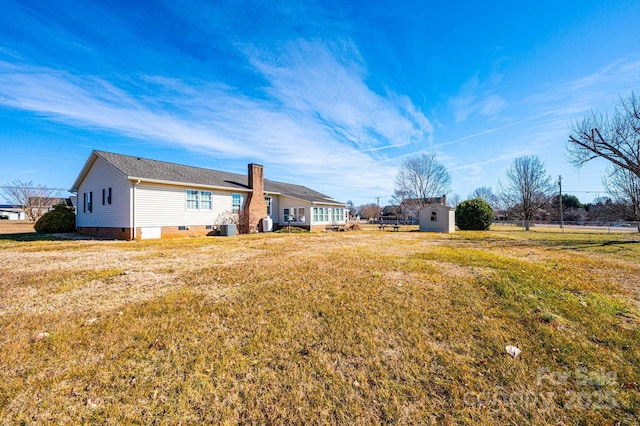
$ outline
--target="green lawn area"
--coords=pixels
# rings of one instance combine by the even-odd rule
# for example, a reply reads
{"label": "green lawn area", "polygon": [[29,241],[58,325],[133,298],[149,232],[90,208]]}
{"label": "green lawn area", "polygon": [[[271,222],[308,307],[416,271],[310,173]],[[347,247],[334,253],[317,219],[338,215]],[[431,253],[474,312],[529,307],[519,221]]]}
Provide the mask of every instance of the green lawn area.
{"label": "green lawn area", "polygon": [[[339,424],[637,424],[640,410],[640,239],[639,233],[583,233],[499,228],[493,231],[440,234],[413,232],[368,230],[334,233],[268,234],[142,242],[64,241],[0,235],[0,418],[3,424],[259,423]],[[520,348],[517,358],[506,353],[507,344]]]}

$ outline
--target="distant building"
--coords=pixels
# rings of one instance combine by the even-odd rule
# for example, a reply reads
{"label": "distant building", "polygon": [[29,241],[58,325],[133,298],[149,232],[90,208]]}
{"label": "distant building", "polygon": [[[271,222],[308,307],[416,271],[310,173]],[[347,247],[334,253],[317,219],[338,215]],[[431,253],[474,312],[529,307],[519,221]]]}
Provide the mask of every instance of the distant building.
{"label": "distant building", "polygon": [[14,205],[4,204],[0,206],[0,219],[11,220],[27,220],[26,214],[22,206]]}
{"label": "distant building", "polygon": [[76,196],[72,196],[68,198],[54,197],[29,197],[29,204],[33,213],[35,217],[40,217],[41,215],[50,211],[56,206],[62,204],[71,209],[75,212],[76,204]]}

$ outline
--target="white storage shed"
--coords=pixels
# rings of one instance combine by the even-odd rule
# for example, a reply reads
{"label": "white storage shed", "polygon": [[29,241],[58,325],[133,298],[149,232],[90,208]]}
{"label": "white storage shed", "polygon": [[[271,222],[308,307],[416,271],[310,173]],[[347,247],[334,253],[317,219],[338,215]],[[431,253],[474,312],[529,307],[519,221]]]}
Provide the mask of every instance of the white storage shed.
{"label": "white storage shed", "polygon": [[451,233],[455,232],[455,209],[441,204],[429,204],[420,209],[419,216],[419,230],[422,232],[438,232]]}

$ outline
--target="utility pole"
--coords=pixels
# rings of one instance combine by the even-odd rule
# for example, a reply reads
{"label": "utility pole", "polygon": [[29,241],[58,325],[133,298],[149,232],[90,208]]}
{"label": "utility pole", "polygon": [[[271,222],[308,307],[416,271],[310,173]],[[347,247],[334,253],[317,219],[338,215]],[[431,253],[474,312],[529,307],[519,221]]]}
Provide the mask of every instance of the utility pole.
{"label": "utility pole", "polygon": [[564,232],[563,209],[562,190],[562,177],[563,176],[559,175],[559,182],[558,180],[559,186],[559,202],[560,216],[561,228]]}

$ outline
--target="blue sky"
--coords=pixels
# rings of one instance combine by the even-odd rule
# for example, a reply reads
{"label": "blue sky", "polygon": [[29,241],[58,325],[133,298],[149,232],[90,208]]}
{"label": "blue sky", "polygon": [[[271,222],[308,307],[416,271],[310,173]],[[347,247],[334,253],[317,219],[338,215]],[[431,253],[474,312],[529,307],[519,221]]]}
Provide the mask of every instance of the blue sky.
{"label": "blue sky", "polygon": [[249,162],[262,163],[269,179],[306,185],[338,199],[358,204],[389,201],[397,168],[404,157],[434,150],[453,176],[452,193],[465,197],[478,186],[497,187],[513,157],[536,154],[544,160],[551,176],[563,175],[563,189],[586,202],[603,193],[601,177],[607,164],[595,162],[578,171],[567,163],[564,152],[570,124],[591,109],[611,112],[618,97],[640,92],[640,2],[636,1],[441,2],[429,1],[179,1],[0,1],[0,185],[19,179],[58,188],[69,188],[93,149],[242,173]]}

